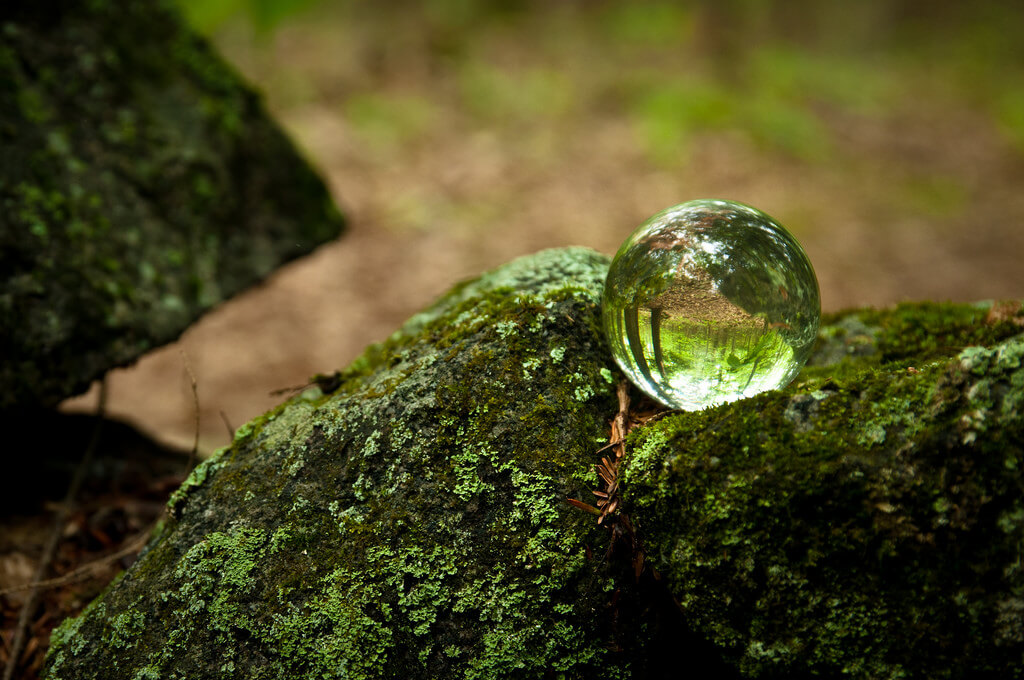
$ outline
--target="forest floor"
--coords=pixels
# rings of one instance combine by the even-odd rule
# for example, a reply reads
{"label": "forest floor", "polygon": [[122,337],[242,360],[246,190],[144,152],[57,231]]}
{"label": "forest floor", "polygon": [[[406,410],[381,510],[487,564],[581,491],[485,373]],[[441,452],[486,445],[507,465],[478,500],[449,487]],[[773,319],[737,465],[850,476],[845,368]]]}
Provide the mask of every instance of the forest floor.
{"label": "forest floor", "polygon": [[[323,174],[349,221],[348,233],[205,316],[177,341],[108,376],[108,415],[134,423],[156,442],[109,422],[82,492],[67,523],[50,576],[76,575],[45,591],[17,677],[35,678],[53,624],[84,606],[132,556],[122,555],[159,517],[163,500],[184,473],[196,426],[190,369],[198,379],[201,454],[228,443],[233,429],[284,399],[273,392],[341,367],[457,282],[512,258],[548,247],[582,244],[612,255],[633,228],[664,207],[695,198],[728,198],[751,204],[774,216],[800,239],[816,268],[825,310],[919,299],[966,301],[1024,296],[1024,50],[1020,18],[988,2],[967,17],[954,8],[929,8],[930,24],[886,13],[887,2],[843,6],[841,19],[825,10],[796,18],[768,11],[732,15],[710,3],[698,11],[669,3],[508,3],[531,11],[481,9],[481,3],[399,3],[403,11],[382,11],[372,3],[321,3],[260,30],[241,18],[222,22],[195,9],[227,4],[195,3],[194,18],[208,27],[217,48],[264,93],[269,108]],[[46,467],[27,466],[14,478],[34,480],[0,510],[1,668],[25,591],[3,592],[30,580],[75,461],[86,449],[93,421],[80,415],[69,421],[39,425],[41,431],[67,429],[72,439],[54,445],[69,454]],[[64,406],[67,412],[90,413],[98,397],[96,388]]]}
{"label": "forest floor", "polygon": [[[7,667],[14,645],[15,630],[21,629],[23,641],[13,679],[33,680],[39,676],[52,629],[68,616],[76,615],[134,560],[163,514],[168,495],[180,485],[191,462],[188,453],[162,447],[126,424],[85,415],[39,412],[0,419],[13,441],[33,442],[33,448],[5,458],[6,486],[0,497],[0,628],[0,678]],[[35,594],[24,585],[34,582],[40,563],[45,562],[42,587]],[[71,503],[65,503],[71,480],[77,475],[80,481]],[[26,605],[35,600],[27,620],[20,622]],[[55,550],[46,558],[48,544],[55,541]]]}

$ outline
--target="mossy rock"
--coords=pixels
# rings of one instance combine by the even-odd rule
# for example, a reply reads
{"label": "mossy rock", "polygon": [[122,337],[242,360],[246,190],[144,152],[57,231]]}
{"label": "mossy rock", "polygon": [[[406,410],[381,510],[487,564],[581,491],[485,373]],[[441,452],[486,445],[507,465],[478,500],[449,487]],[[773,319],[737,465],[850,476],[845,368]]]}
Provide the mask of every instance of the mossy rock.
{"label": "mossy rock", "polygon": [[[852,339],[842,327],[870,330],[847,347],[867,355],[835,365],[809,367],[785,393],[766,393],[730,407],[670,416],[635,434],[625,475],[628,504],[651,555],[691,624],[748,677],[957,678],[1016,678],[1024,676],[1024,337],[1019,303],[1014,322],[992,320],[982,307],[925,304],[848,316],[822,332]],[[961,347],[979,337],[990,346]]]}
{"label": "mossy rock", "polygon": [[5,3],[0,25],[0,357],[0,407],[49,406],[84,389],[91,380],[178,336],[203,311],[265,277],[278,266],[339,235],[343,223],[324,186],[265,111],[259,99],[202,39],[183,26],[171,2],[41,1]]}
{"label": "mossy rock", "polygon": [[[634,545],[621,516],[603,526],[565,499],[590,499],[620,380],[600,330],[599,298],[608,259],[585,249],[565,249],[519,259],[456,289],[347,368],[240,429],[233,443],[202,464],[170,501],[168,518],[136,563],[81,615],[55,631],[45,676],[51,680],[87,678],[677,678],[685,669],[714,668],[709,677],[1016,678],[1023,670],[1021,546],[1024,540],[1020,403],[1024,394],[1024,348],[1018,305],[1002,316],[983,306],[912,305],[827,318],[813,364],[787,389],[696,413],[670,415],[642,426],[628,441],[624,503],[640,541]],[[639,550],[647,552],[647,569],[635,577]]]}

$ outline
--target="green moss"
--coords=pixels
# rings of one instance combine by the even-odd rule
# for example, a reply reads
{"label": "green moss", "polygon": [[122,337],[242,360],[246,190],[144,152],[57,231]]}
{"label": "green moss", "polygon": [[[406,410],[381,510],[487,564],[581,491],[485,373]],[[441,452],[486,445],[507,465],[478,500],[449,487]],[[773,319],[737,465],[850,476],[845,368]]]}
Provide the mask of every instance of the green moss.
{"label": "green moss", "polygon": [[170,496],[167,506],[170,514],[175,515],[185,501],[192,490],[202,485],[206,480],[209,474],[224,462],[224,458],[227,448],[222,448],[200,463],[189,475],[181,485]]}
{"label": "green moss", "polygon": [[[632,436],[626,476],[630,512],[638,519],[659,570],[666,575],[689,620],[720,647],[744,674],[754,677],[783,677],[794,674],[883,678],[959,678],[988,669],[1010,678],[1022,660],[990,628],[1011,599],[1024,589],[1024,574],[1010,566],[1019,562],[1018,543],[993,538],[1008,528],[1013,533],[1022,485],[1016,470],[1024,434],[1019,405],[1024,388],[1024,336],[1014,335],[991,347],[957,350],[970,339],[1006,333],[1010,328],[967,329],[968,308],[905,305],[890,312],[865,314],[879,330],[881,353],[842,363],[843,379],[837,383],[813,369],[795,394],[770,393],[730,406],[665,418]],[[886,347],[900,328],[918,355]],[[923,326],[939,340],[933,342],[912,333]],[[947,359],[933,360],[944,349]]]}
{"label": "green moss", "polygon": [[54,117],[54,113],[45,101],[41,93],[37,88],[27,87],[21,87],[18,92],[18,102],[21,114],[28,121],[34,123],[43,124],[48,122]]}
{"label": "green moss", "polygon": [[990,345],[1019,332],[1020,326],[1008,319],[993,322],[988,319],[992,303],[971,304],[929,303],[902,303],[889,310],[866,311],[858,315],[865,325],[881,329],[877,339],[878,350],[883,361],[897,361],[909,359],[919,362],[949,356],[967,345]]}

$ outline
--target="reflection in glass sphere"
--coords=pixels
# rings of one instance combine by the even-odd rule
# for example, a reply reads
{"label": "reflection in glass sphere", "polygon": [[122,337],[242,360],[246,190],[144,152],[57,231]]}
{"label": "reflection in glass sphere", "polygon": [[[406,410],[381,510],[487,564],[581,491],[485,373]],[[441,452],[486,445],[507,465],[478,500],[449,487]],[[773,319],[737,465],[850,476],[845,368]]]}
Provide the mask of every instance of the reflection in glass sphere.
{"label": "reflection in glass sphere", "polygon": [[696,410],[786,386],[806,362],[817,333],[820,316],[820,297],[815,273],[803,249],[787,231],[765,213],[737,202],[697,199],[657,213],[630,235],[613,259],[605,284],[602,303],[604,328],[616,361],[633,383],[656,400],[676,409]]}

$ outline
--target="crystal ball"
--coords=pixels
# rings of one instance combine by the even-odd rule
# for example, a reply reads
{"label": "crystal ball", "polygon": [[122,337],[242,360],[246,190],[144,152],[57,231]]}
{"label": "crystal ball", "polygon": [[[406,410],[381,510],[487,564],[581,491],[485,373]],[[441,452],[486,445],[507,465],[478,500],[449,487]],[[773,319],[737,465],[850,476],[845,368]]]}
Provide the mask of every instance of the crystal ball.
{"label": "crystal ball", "polygon": [[804,250],[787,230],[762,211],[740,203],[721,200],[695,200],[663,210],[642,224],[625,241],[611,263],[602,295],[603,325],[616,362],[634,384],[651,397],[674,409],[697,410],[787,386],[806,362],[817,334],[820,317],[820,299],[816,275]]}

